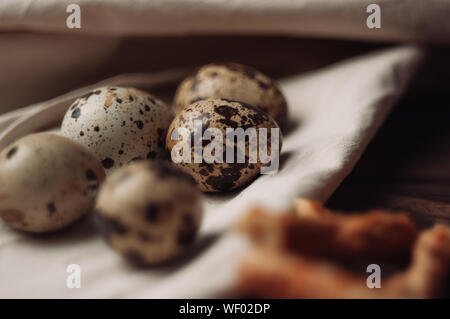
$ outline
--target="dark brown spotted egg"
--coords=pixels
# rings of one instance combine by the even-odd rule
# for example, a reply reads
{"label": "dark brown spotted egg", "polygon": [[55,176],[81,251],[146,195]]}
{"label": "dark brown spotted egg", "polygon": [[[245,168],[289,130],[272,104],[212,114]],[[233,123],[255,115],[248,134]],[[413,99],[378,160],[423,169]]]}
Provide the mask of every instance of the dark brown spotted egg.
{"label": "dark brown spotted egg", "polygon": [[92,210],[98,188],[105,176],[104,170],[95,156],[87,148],[64,137],[49,133],[38,133],[21,138],[3,150],[0,154],[0,217],[11,227],[25,231],[38,233],[58,230],[67,226]]}
{"label": "dark brown spotted egg", "polygon": [[156,99],[146,92],[134,88],[118,87],[100,87],[78,98],[69,108],[63,120],[61,129],[64,136],[68,137],[86,146],[95,153],[105,169],[107,174],[114,168],[124,165],[134,160],[142,159],[165,158],[164,140],[167,129],[173,117],[172,111],[162,102]]}
{"label": "dark brown spotted egg", "polygon": [[150,161],[139,161],[116,170],[109,175],[99,194],[96,207],[96,214],[101,229],[107,241],[114,250],[134,262],[145,265],[150,265],[166,261],[178,255],[193,242],[200,227],[202,216],[202,210],[201,193],[195,188],[195,184],[191,177],[166,162]]}
{"label": "dark brown spotted egg", "polygon": [[177,114],[186,106],[201,99],[212,98],[223,98],[240,101],[253,105],[261,109],[277,121],[281,128],[285,128],[287,117],[287,110],[286,101],[283,95],[273,80],[255,69],[251,67],[235,63],[220,63],[216,64],[210,64],[199,68],[195,74],[185,79],[179,86],[176,92],[174,100],[174,109]]}
{"label": "dark brown spotted egg", "polygon": [[[268,114],[255,107],[245,103],[223,99],[206,99],[188,105],[176,115],[168,130],[166,141],[166,146],[171,154],[172,162],[195,179],[200,190],[207,192],[216,192],[229,191],[247,184],[259,175],[266,163],[270,166],[269,162],[259,155],[263,153],[274,157],[274,162],[278,162],[281,145],[281,133],[277,124]],[[237,135],[227,135],[228,130],[230,134],[239,133],[240,129],[240,134],[248,132],[249,134],[238,140]],[[266,143],[262,138],[266,136]],[[271,143],[273,138],[276,143]],[[250,134],[252,128],[254,133]]]}

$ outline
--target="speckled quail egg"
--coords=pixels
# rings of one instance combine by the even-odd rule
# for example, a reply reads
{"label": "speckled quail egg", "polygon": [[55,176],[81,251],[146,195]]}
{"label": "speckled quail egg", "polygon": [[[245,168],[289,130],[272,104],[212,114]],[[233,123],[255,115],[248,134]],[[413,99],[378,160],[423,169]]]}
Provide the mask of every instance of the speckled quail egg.
{"label": "speckled quail egg", "polygon": [[[246,103],[224,99],[205,99],[189,105],[176,115],[168,130],[166,141],[166,146],[171,154],[171,159],[179,168],[192,176],[195,180],[200,190],[207,192],[217,192],[233,190],[248,183],[260,174],[261,170],[278,169],[279,157],[281,146],[281,133],[277,124],[268,114]],[[239,129],[244,133],[249,132],[247,137],[241,138],[241,142],[233,135],[227,135],[228,130],[233,134],[238,133]],[[254,135],[250,134],[250,128],[254,128]],[[263,153],[271,158],[263,157]]]}
{"label": "speckled quail egg", "polygon": [[118,87],[100,87],[78,98],[69,108],[63,120],[61,129],[64,136],[68,137],[86,146],[96,154],[108,174],[113,168],[121,166],[137,159],[145,159],[162,158],[166,156],[164,149],[164,140],[167,129],[173,117],[172,111],[162,102],[156,99],[146,92],[134,88]]}
{"label": "speckled quail egg", "polygon": [[8,224],[14,228],[35,233],[55,231],[67,226],[92,210],[99,185],[103,180],[105,176],[104,170],[95,156],[87,148],[64,137],[50,133],[38,133],[23,137],[4,149],[0,154],[0,217]]}
{"label": "speckled quail egg", "polygon": [[113,249],[133,262],[143,265],[152,265],[166,261],[178,255],[193,242],[199,229],[202,217],[201,193],[195,188],[195,184],[191,177],[166,162],[144,160],[135,162],[114,171],[107,179],[102,187],[97,200],[96,213],[100,227],[107,241]]}
{"label": "speckled quail egg", "polygon": [[282,129],[286,126],[287,116],[287,106],[285,98],[273,80],[255,69],[251,67],[235,63],[219,63],[215,64],[211,64],[201,67],[194,75],[187,78],[180,84],[176,92],[174,100],[174,109],[177,114],[186,106],[201,99],[210,98],[223,98],[240,101],[256,106],[264,111],[274,118]]}

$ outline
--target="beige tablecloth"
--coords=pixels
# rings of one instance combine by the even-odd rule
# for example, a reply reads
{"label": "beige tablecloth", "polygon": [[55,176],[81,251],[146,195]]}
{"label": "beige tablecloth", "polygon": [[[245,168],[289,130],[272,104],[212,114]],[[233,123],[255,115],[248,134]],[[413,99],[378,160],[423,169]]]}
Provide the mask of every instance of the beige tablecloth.
{"label": "beige tablecloth", "polygon": [[[236,267],[249,248],[245,239],[229,231],[250,205],[257,204],[275,208],[287,208],[298,195],[324,202],[349,173],[411,79],[424,54],[424,50],[412,44],[377,48],[348,44],[343,51],[340,41],[322,42],[297,40],[280,39],[274,35],[330,36],[371,40],[447,40],[450,33],[449,19],[436,20],[450,11],[448,1],[380,1],[384,14],[383,27],[375,33],[365,27],[365,5],[371,1],[234,1],[142,0],[133,2],[89,0],[78,1],[83,11],[83,28],[76,32],[65,27],[65,0],[27,1],[4,0],[0,4],[0,75],[1,111],[16,110],[0,116],[0,149],[21,136],[38,130],[57,126],[65,110],[77,95],[93,86],[108,83],[136,86],[170,99],[171,90],[165,88],[180,80],[192,65],[226,57],[255,64],[275,73],[290,63],[306,67],[281,72],[280,85],[288,100],[292,131],[285,136],[279,173],[262,176],[246,188],[235,193],[205,197],[205,220],[198,241],[184,256],[167,265],[148,269],[135,269],[110,250],[98,235],[89,217],[64,232],[42,237],[29,236],[12,230],[0,222],[0,297],[53,297],[57,298],[210,297],[217,296],[233,287]],[[68,264],[80,264],[82,271],[82,287],[70,290],[66,285]],[[215,37],[219,34],[272,34],[270,39]],[[280,50],[276,47],[260,50],[266,43],[279,44]],[[207,38],[182,36],[188,34],[207,34]],[[432,15],[437,17],[429,23],[422,23]],[[217,50],[204,52],[208,46],[216,46]],[[345,51],[340,59],[335,53]]]}

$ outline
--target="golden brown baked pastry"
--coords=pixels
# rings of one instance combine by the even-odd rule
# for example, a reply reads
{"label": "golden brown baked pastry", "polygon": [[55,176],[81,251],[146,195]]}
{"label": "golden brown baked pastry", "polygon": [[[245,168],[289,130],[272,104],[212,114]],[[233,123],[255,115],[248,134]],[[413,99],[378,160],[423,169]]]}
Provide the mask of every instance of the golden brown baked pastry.
{"label": "golden brown baked pastry", "polygon": [[331,213],[318,203],[299,199],[293,211],[282,214],[274,215],[257,208],[252,210],[241,222],[238,227],[243,231],[256,243],[304,255],[321,257],[344,261],[365,260],[371,259],[394,260],[404,259],[410,255],[411,248],[418,235],[418,231],[412,222],[403,214],[394,214],[383,211],[370,211],[364,214],[357,214],[351,215],[339,213]]}
{"label": "golden brown baked pastry", "polygon": [[[301,200],[296,202],[295,209],[287,214],[275,216],[257,209],[252,211],[239,225],[239,229],[247,234],[257,244],[254,252],[246,258],[238,272],[237,296],[263,298],[433,298],[441,296],[449,278],[450,270],[450,227],[438,225],[419,234],[415,227],[406,216],[387,212],[378,211],[355,215],[334,214],[317,203]],[[335,262],[350,258],[360,260],[377,258],[392,259],[396,253],[403,254],[412,253],[411,261],[407,268],[383,279],[380,289],[369,289],[366,284],[367,275],[357,273]]]}

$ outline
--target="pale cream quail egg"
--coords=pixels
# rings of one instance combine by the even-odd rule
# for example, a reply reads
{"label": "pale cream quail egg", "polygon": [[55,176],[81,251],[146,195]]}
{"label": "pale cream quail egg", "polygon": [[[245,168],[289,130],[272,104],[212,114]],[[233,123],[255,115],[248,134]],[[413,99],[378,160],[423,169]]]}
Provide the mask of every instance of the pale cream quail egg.
{"label": "pale cream quail egg", "polygon": [[[232,190],[247,184],[260,174],[261,170],[270,169],[272,164],[275,172],[278,168],[281,145],[281,133],[277,124],[268,114],[246,103],[224,99],[206,99],[194,103],[187,106],[176,115],[168,130],[166,141],[166,146],[171,154],[172,161],[182,170],[191,175],[195,180],[200,190],[207,192],[218,192]],[[244,133],[250,128],[254,128],[253,135],[249,134],[245,139],[245,143],[238,143],[237,138],[227,134],[227,130],[231,130],[231,134],[241,128]],[[197,143],[196,132],[201,132],[202,139]],[[263,153],[271,158],[263,157]],[[271,143],[273,138],[276,143]],[[267,137],[264,143],[263,137]]]}
{"label": "pale cream quail egg", "polygon": [[195,183],[190,176],[177,169],[166,162],[144,160],[135,162],[114,171],[107,179],[102,187],[97,200],[96,213],[100,227],[107,241],[113,249],[130,260],[143,265],[152,265],[166,261],[182,253],[194,240],[199,229],[202,218],[202,212],[201,193],[195,188]]}
{"label": "pale cream quail egg", "polygon": [[58,230],[67,226],[92,210],[97,190],[105,175],[104,170],[95,156],[87,148],[64,137],[50,133],[38,133],[23,137],[4,149],[0,154],[0,217],[11,227],[29,232],[48,232]]}
{"label": "pale cream quail egg", "polygon": [[63,135],[86,146],[94,152],[106,170],[107,175],[114,168],[119,167],[137,159],[165,158],[164,141],[166,131],[173,117],[172,111],[161,101],[156,99],[146,92],[133,88],[109,86],[96,89],[78,98],[69,108],[63,120],[61,128]]}
{"label": "pale cream quail egg", "polygon": [[174,100],[174,105],[175,113],[178,113],[186,106],[201,99],[212,98],[223,98],[240,101],[258,107],[275,119],[282,129],[286,126],[287,116],[287,106],[285,98],[273,80],[252,67],[247,66],[235,63],[216,63],[200,67],[194,75],[186,78],[179,86],[176,92]]}

